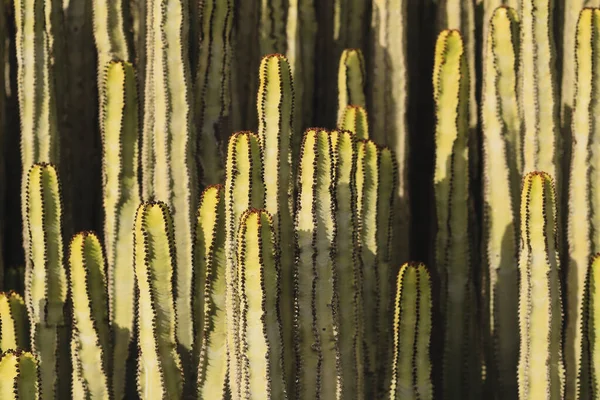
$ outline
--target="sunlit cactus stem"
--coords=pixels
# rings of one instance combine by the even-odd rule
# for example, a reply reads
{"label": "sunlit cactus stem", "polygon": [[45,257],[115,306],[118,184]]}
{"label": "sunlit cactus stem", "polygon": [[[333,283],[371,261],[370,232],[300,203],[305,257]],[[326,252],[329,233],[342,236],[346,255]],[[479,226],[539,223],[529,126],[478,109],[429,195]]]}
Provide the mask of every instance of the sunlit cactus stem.
{"label": "sunlit cactus stem", "polygon": [[352,105],[366,107],[365,91],[366,75],[365,63],[363,55],[360,49],[347,49],[342,52],[339,64],[338,77],[338,115],[337,119],[340,124],[347,105]]}
{"label": "sunlit cactus stem", "polygon": [[555,187],[552,178],[544,172],[531,172],[524,177],[521,195],[520,216],[521,233],[519,263],[520,283],[519,306],[519,322],[520,344],[518,370],[518,391],[519,399],[554,399],[565,398],[565,374],[562,350],[562,308],[558,243]]}
{"label": "sunlit cactus stem", "polygon": [[[73,367],[82,383],[82,388],[85,398],[104,400],[109,400],[111,393],[109,374],[111,370],[110,359],[112,355],[111,336],[109,325],[108,300],[106,290],[105,264],[103,252],[100,241],[93,232],[83,232],[74,236],[70,244],[69,264],[70,268],[70,284],[73,309],[73,344],[75,352],[71,357],[77,360]],[[122,357],[126,359],[127,353],[123,353]]]}
{"label": "sunlit cactus stem", "polygon": [[355,134],[358,139],[369,139],[369,131],[368,116],[366,111],[362,106],[347,105],[343,113],[339,126],[340,129],[349,131]]}
{"label": "sunlit cactus stem", "polygon": [[423,263],[406,263],[399,269],[396,285],[396,292],[394,304],[392,357],[390,357],[391,365],[391,378],[389,386],[389,400],[417,399],[428,400],[433,399],[433,388],[431,378],[430,346],[432,327],[432,292],[430,274]]}
{"label": "sunlit cactus stem", "polygon": [[4,400],[36,400],[40,399],[38,377],[38,362],[33,354],[20,350],[7,350],[0,355],[0,397]]}
{"label": "sunlit cactus stem", "polygon": [[600,331],[600,299],[599,295],[600,285],[600,253],[593,256],[591,260],[586,283],[586,291],[585,302],[583,306],[585,311],[585,317],[583,325],[583,333],[587,339],[582,342],[583,348],[589,352],[589,358],[583,361],[589,364],[582,366],[584,372],[580,378],[587,378],[590,385],[588,394],[590,398],[596,398],[600,392],[600,346],[598,334]]}
{"label": "sunlit cactus stem", "polygon": [[183,375],[181,363],[176,344],[175,334],[175,307],[172,284],[175,271],[175,246],[172,220],[167,205],[161,202],[145,202],[140,205],[136,215],[134,233],[134,263],[139,300],[137,306],[138,353],[137,380],[138,395],[143,400],[171,398],[178,399],[182,397],[183,383]]}
{"label": "sunlit cactus stem", "polygon": [[29,346],[29,323],[25,303],[22,297],[17,292],[8,292],[0,293],[0,353],[12,349],[28,350]]}
{"label": "sunlit cactus stem", "polygon": [[501,7],[494,12],[489,25],[483,78],[482,112],[483,134],[483,187],[484,215],[483,258],[489,279],[485,315],[489,322],[489,338],[486,342],[491,381],[503,400],[517,397],[516,372],[519,342],[518,333],[514,328],[517,324],[518,292],[518,273],[517,269],[518,251],[517,243],[518,227],[518,212],[521,176],[520,122],[517,95],[518,44],[519,38],[517,16],[513,9]]}
{"label": "sunlit cactus stem", "polygon": [[280,314],[277,310],[280,296],[279,283],[280,270],[275,248],[274,226],[270,215],[265,211],[250,209],[242,215],[237,241],[238,280],[238,290],[240,302],[240,335],[242,354],[242,399],[287,399],[283,363],[283,352]]}
{"label": "sunlit cactus stem", "polygon": [[224,397],[227,390],[227,360],[226,331],[227,327],[225,303],[226,283],[225,270],[226,266],[225,253],[225,216],[224,199],[225,195],[223,185],[207,187],[201,197],[197,218],[194,253],[194,284],[195,290],[194,299],[195,341],[194,361],[198,361],[198,371],[197,384],[199,400],[208,400]]}
{"label": "sunlit cactus stem", "polygon": [[41,163],[33,165],[28,173],[26,202],[27,218],[27,231],[30,235],[27,255],[30,267],[26,273],[25,283],[26,287],[25,297],[31,326],[31,343],[33,352],[37,355],[40,365],[40,390],[43,399],[58,399],[70,392],[70,366],[68,354],[68,345],[70,336],[68,322],[65,318],[66,313],[65,306],[67,298],[67,277],[63,261],[62,212],[61,196],[57,171],[53,165]]}

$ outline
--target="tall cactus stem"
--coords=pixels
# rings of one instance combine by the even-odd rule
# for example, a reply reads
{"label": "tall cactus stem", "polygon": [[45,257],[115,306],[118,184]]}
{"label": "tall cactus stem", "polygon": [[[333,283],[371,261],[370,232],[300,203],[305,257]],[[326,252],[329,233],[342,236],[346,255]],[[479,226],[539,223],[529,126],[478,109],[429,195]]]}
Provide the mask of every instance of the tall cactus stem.
{"label": "tall cactus stem", "polygon": [[366,73],[364,58],[361,49],[345,49],[342,53],[339,64],[338,77],[338,123],[341,123],[344,111],[348,105],[352,105],[366,107],[365,91]]}

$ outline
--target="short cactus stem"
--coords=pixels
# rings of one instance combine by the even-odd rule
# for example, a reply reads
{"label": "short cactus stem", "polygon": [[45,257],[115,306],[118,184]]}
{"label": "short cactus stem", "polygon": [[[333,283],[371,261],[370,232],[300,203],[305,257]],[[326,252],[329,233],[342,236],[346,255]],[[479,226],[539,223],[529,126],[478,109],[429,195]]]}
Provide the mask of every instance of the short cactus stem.
{"label": "short cactus stem", "polygon": [[366,107],[365,88],[366,74],[364,57],[360,49],[347,49],[342,52],[339,64],[338,79],[338,116],[337,120],[341,123],[344,112],[348,105],[353,105]]}
{"label": "short cactus stem", "polygon": [[349,131],[355,134],[358,139],[369,139],[369,128],[367,112],[362,106],[349,105],[345,107],[339,126],[340,129]]}
{"label": "short cactus stem", "polygon": [[38,374],[38,362],[35,356],[31,353],[20,350],[7,350],[0,355],[0,397],[4,400],[38,400],[40,397],[39,393]]}
{"label": "short cactus stem", "polygon": [[22,297],[17,292],[10,292],[0,293],[0,353],[11,349],[16,350],[16,349],[27,350],[29,347],[29,323],[25,303]]}

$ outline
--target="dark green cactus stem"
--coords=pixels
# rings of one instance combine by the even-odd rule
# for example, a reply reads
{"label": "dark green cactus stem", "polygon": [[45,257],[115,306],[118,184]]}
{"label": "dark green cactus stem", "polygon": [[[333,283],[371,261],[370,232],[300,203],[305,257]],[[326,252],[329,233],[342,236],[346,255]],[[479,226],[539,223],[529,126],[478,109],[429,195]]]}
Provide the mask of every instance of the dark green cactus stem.
{"label": "dark green cactus stem", "polygon": [[38,362],[33,354],[20,350],[7,350],[0,355],[0,397],[4,400],[37,400],[40,398],[38,385]]}
{"label": "dark green cactus stem", "polygon": [[[70,244],[69,264],[70,268],[70,284],[73,309],[73,345],[76,353],[71,355],[78,360],[73,367],[81,381],[85,399],[109,399],[111,391],[108,374],[111,370],[109,362],[111,355],[111,334],[109,326],[108,300],[106,290],[105,264],[102,247],[99,240],[93,232],[83,232],[74,236]],[[126,359],[127,351],[120,355]]]}
{"label": "dark green cactus stem", "polygon": [[131,231],[134,223],[136,210],[140,202],[140,190],[138,182],[138,109],[135,73],[131,64],[121,61],[111,61],[106,68],[104,88],[102,122],[103,176],[104,234],[107,259],[107,282],[110,319],[114,334],[114,349],[112,365],[112,384],[115,398],[120,399],[124,396],[127,354],[132,339],[134,320],[134,306],[135,272],[131,266],[133,255],[133,238]]}
{"label": "dark green cactus stem", "polygon": [[600,274],[600,254],[597,254],[592,257],[587,277],[586,286],[587,290],[584,307],[586,314],[584,324],[585,328],[584,332],[587,340],[583,340],[583,345],[589,352],[589,363],[587,368],[583,367],[588,374],[590,387],[589,388],[589,398],[596,398],[600,392],[600,348],[598,345],[598,334],[600,331],[599,322],[600,324],[600,300],[598,295]]}
{"label": "dark green cactus stem", "polygon": [[340,380],[338,344],[335,339],[339,330],[335,288],[337,278],[333,259],[336,235],[334,194],[333,189],[334,180],[332,137],[328,131],[316,128],[306,131],[303,141],[299,166],[297,208],[295,225],[296,235],[296,311],[296,383],[295,393],[298,399],[334,399],[339,398],[338,388]]}
{"label": "dark green cactus stem", "polygon": [[14,292],[7,292],[5,293],[0,293],[0,351],[3,352],[12,349],[20,349],[25,350],[29,348],[29,331],[27,311],[23,298],[18,294]]}
{"label": "dark green cactus stem", "polygon": [[284,366],[288,377],[293,377],[293,273],[294,269],[293,200],[294,193],[291,144],[293,136],[294,90],[290,68],[286,58],[278,54],[265,57],[261,63],[259,79],[258,105],[259,135],[262,144],[264,164],[275,168],[266,168],[264,172],[265,192],[265,210],[272,215],[278,262],[281,269],[281,302],[278,306],[281,312],[284,356]]}
{"label": "dark green cactus stem", "polygon": [[483,148],[484,252],[483,258],[489,279],[487,311],[483,313],[489,318],[491,342],[487,343],[492,383],[503,400],[517,397],[516,370],[519,344],[518,333],[514,328],[517,323],[518,293],[517,248],[519,191],[521,163],[520,138],[520,121],[517,100],[518,26],[516,11],[506,7],[499,7],[493,14],[489,25],[485,61],[482,102]]}
{"label": "dark green cactus stem", "polygon": [[348,399],[362,399],[364,395],[364,361],[362,341],[363,337],[362,304],[360,300],[362,284],[362,273],[360,269],[360,255],[358,245],[358,217],[356,209],[357,202],[356,187],[357,149],[356,136],[348,131],[332,131],[331,136],[334,160],[335,214],[336,227],[334,268],[335,268],[339,327],[338,334],[342,385],[340,393],[341,398]]}
{"label": "dark green cactus stem", "polygon": [[396,285],[396,291],[393,322],[393,356],[391,362],[391,375],[389,399],[394,400],[405,400],[414,399],[429,400],[433,399],[433,388],[431,378],[430,346],[432,327],[432,294],[430,273],[423,263],[406,263],[399,269]]}
{"label": "dark green cactus stem", "polygon": [[141,400],[170,398],[175,399],[181,398],[183,386],[183,375],[179,355],[177,351],[175,335],[176,323],[173,285],[175,269],[175,247],[173,225],[168,207],[164,202],[147,202],[140,205],[136,214],[134,234],[135,257],[134,262],[139,299],[137,307],[138,352],[137,386]]}
{"label": "dark green cactus stem", "polygon": [[360,0],[334,0],[333,8],[333,39],[339,46],[359,48],[363,46],[366,34],[365,28],[368,24],[367,17],[368,2]]}
{"label": "dark green cactus stem", "polygon": [[345,109],[339,125],[340,129],[349,131],[355,134],[358,139],[369,139],[369,131],[368,116],[366,111],[362,106],[348,105]]}
{"label": "dark green cactus stem", "polygon": [[440,279],[440,306],[445,325],[443,365],[443,393],[450,398],[468,398],[477,391],[477,382],[470,382],[472,378],[469,374],[471,368],[478,369],[471,362],[474,343],[470,343],[469,314],[474,312],[474,303],[469,303],[473,287],[470,263],[469,210],[469,122],[468,117],[469,73],[462,38],[459,32],[454,30],[446,30],[440,33],[436,46],[433,83],[436,109],[436,128],[435,139],[436,145],[434,183],[437,221],[436,246],[436,266]]}
{"label": "dark green cactus stem", "polygon": [[27,217],[26,223],[29,234],[29,247],[27,255],[30,266],[26,272],[25,282],[26,286],[25,298],[31,325],[31,339],[32,349],[37,356],[40,363],[40,390],[43,399],[51,399],[60,398],[69,387],[70,379],[69,359],[64,359],[62,351],[69,343],[68,321],[65,320],[65,303],[67,299],[67,277],[63,261],[62,214],[61,197],[57,172],[53,164],[33,164],[28,174],[26,203]]}
{"label": "dark green cactus stem", "polygon": [[218,184],[224,180],[223,162],[219,148],[219,140],[224,140],[230,135],[232,91],[232,64],[233,51],[231,41],[233,25],[233,0],[209,0],[201,2],[201,34],[200,39],[202,44],[199,48],[199,57],[195,79],[195,107],[196,125],[199,129],[197,154],[198,168],[202,173],[202,181],[205,185]]}
{"label": "dark green cactus stem", "polygon": [[286,21],[285,16],[287,12],[285,8],[286,2],[282,0],[260,0],[260,15],[258,28],[259,34],[259,52],[261,57],[273,53],[285,53],[287,48],[286,25]]}
{"label": "dark green cactus stem", "polygon": [[556,197],[554,184],[550,175],[544,172],[531,172],[524,177],[521,195],[520,216],[521,225],[519,265],[520,281],[519,310],[519,323],[520,345],[518,371],[519,399],[552,399],[565,398],[565,374],[562,350],[562,306],[560,280],[560,262],[557,230]]}
{"label": "dark green cactus stem", "polygon": [[225,301],[226,287],[225,267],[225,227],[224,188],[220,185],[207,187],[202,195],[198,212],[196,230],[194,254],[194,279],[195,361],[199,359],[197,384],[199,400],[206,400],[224,398],[227,390],[227,360],[226,331],[227,327]]}
{"label": "dark green cactus stem", "polygon": [[344,112],[348,105],[352,105],[366,107],[365,90],[366,72],[364,58],[360,49],[347,49],[342,52],[339,64],[338,77],[338,123],[341,123]]}
{"label": "dark green cactus stem", "polygon": [[250,209],[241,216],[237,247],[238,277],[238,290],[240,302],[240,329],[239,334],[242,352],[242,399],[287,399],[283,363],[284,353],[283,349],[280,312],[276,311],[280,301],[279,268],[275,245],[274,225],[271,217],[266,211]]}
{"label": "dark green cactus stem", "polygon": [[239,329],[239,298],[237,284],[239,279],[236,253],[237,233],[242,214],[249,208],[264,208],[265,191],[263,181],[262,151],[259,137],[250,132],[237,132],[230,138],[228,148],[225,191],[225,221],[226,239],[225,244],[226,266],[226,289],[227,347],[229,366],[229,382],[233,398],[240,398],[242,389],[241,383],[242,372],[240,339],[238,335]]}

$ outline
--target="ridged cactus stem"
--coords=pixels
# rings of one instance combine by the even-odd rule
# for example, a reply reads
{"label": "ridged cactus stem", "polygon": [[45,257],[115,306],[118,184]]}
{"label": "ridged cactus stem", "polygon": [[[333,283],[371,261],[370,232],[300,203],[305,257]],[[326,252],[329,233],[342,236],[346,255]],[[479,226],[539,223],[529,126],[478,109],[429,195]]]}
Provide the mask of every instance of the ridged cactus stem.
{"label": "ridged cactus stem", "polygon": [[286,23],[285,15],[287,10],[285,8],[286,2],[282,0],[261,0],[259,24],[258,28],[259,38],[259,52],[261,57],[272,53],[285,53],[287,49]]}
{"label": "ridged cactus stem", "polygon": [[105,264],[103,252],[100,242],[96,235],[91,232],[83,232],[74,236],[70,244],[69,264],[70,268],[70,284],[73,309],[73,344],[75,352],[71,357],[77,359],[73,367],[82,383],[81,387],[85,398],[107,400],[111,397],[110,379],[108,374],[112,369],[109,362],[111,355],[111,332],[109,326],[108,300],[106,290]]}
{"label": "ridged cactus stem", "polygon": [[355,134],[358,139],[369,139],[369,131],[368,116],[366,111],[362,106],[348,105],[345,109],[340,122],[339,127],[340,129],[349,131]]}
{"label": "ridged cactus stem", "polygon": [[471,382],[470,369],[472,350],[468,350],[471,345],[469,335],[469,313],[474,313],[474,303],[469,303],[470,294],[473,290],[470,261],[469,208],[469,122],[468,118],[469,74],[464,45],[460,33],[453,30],[444,30],[439,36],[436,46],[433,84],[436,109],[436,128],[435,139],[436,145],[434,182],[437,222],[436,245],[435,250],[436,266],[440,279],[440,307],[445,326],[443,365],[443,393],[450,398],[467,398],[476,391],[476,382]]}
{"label": "ridged cactus stem", "polygon": [[519,399],[554,399],[565,398],[565,375],[562,348],[562,306],[560,280],[560,262],[558,244],[555,188],[552,179],[546,172],[531,172],[524,177],[520,204],[521,244],[519,262],[520,284],[519,307],[519,323],[520,345],[518,371]]}
{"label": "ridged cactus stem", "polygon": [[264,58],[261,63],[259,79],[258,106],[259,135],[262,145],[264,157],[264,165],[275,166],[264,170],[265,194],[265,210],[272,215],[278,262],[281,269],[281,302],[278,306],[282,317],[283,346],[286,375],[291,378],[293,374],[293,273],[294,269],[293,200],[294,193],[291,144],[293,135],[294,90],[290,67],[284,56],[278,55],[271,55]]}
{"label": "ridged cactus stem", "polygon": [[197,217],[194,256],[195,277],[194,282],[195,291],[194,296],[195,344],[195,360],[199,361],[197,383],[199,400],[206,400],[224,398],[227,390],[227,374],[228,370],[226,336],[227,325],[225,299],[226,290],[225,233],[224,187],[220,185],[207,187],[202,195]]}
{"label": "ridged cactus stem", "polygon": [[10,350],[3,352],[0,356],[0,397],[4,400],[38,400],[40,397],[38,390],[38,362],[33,354],[19,350]]}
{"label": "ridged cactus stem", "polygon": [[114,395],[117,400],[124,396],[127,354],[132,340],[134,321],[135,297],[135,272],[131,266],[133,255],[133,240],[132,229],[137,208],[140,202],[140,189],[138,181],[138,106],[135,73],[131,64],[121,61],[111,61],[106,67],[103,99],[105,102],[101,116],[102,120],[103,179],[104,232],[107,260],[107,284],[110,319],[114,335],[114,351],[111,371]]}
{"label": "ridged cactus stem", "polygon": [[348,105],[352,105],[366,107],[365,91],[366,73],[364,57],[360,49],[345,49],[342,53],[339,64],[338,75],[338,123],[341,123],[344,112]]}
{"label": "ridged cactus stem", "polygon": [[414,399],[429,400],[433,399],[433,388],[431,378],[430,346],[432,327],[432,294],[430,274],[423,263],[405,263],[399,270],[396,283],[396,292],[394,304],[393,331],[393,355],[391,360],[391,377],[389,395],[389,400]]}
{"label": "ridged cactus stem", "polygon": [[520,121],[517,101],[518,27],[516,11],[505,7],[498,7],[491,18],[486,46],[482,102],[483,146],[484,254],[483,258],[489,281],[487,312],[483,313],[489,318],[490,342],[488,346],[491,379],[502,400],[517,397],[516,369],[517,365],[519,340],[514,327],[517,323],[518,293],[517,248],[519,191],[521,162],[520,151]]}
{"label": "ridged cactus stem", "polygon": [[587,292],[585,302],[583,306],[586,313],[584,323],[586,338],[583,342],[584,349],[589,350],[588,366],[583,370],[587,370],[590,385],[589,394],[589,398],[597,398],[600,391],[600,350],[598,337],[600,320],[600,299],[598,295],[600,287],[600,254],[597,254],[592,257],[587,277],[586,286]]}
{"label": "ridged cactus stem", "polygon": [[31,325],[31,338],[32,348],[40,363],[40,391],[43,399],[59,398],[69,387],[70,379],[69,361],[62,352],[68,345],[70,337],[68,323],[65,319],[65,305],[67,298],[67,277],[63,261],[62,210],[59,182],[55,166],[42,163],[33,165],[28,174],[26,207],[27,211],[27,230],[30,234],[28,256],[30,267],[26,274],[26,302]]}
{"label": "ridged cactus stem", "polygon": [[197,162],[198,170],[202,172],[201,182],[206,185],[221,183],[224,177],[223,162],[220,156],[219,140],[224,140],[230,135],[232,91],[232,62],[233,52],[231,40],[234,11],[233,0],[209,0],[201,2],[200,12],[201,18],[200,40],[202,44],[199,48],[199,57],[195,80],[195,105],[196,125],[199,130],[198,135]]}
{"label": "ridged cactus stem", "polygon": [[0,293],[0,353],[12,349],[18,349],[27,350],[29,347],[29,328],[27,312],[24,300],[19,294],[11,291],[12,292]]}
{"label": "ridged cactus stem", "polygon": [[331,133],[321,129],[308,129],[304,135],[299,166],[297,208],[295,225],[296,233],[296,307],[296,353],[297,371],[295,395],[299,399],[339,399],[340,374],[338,369],[339,350],[336,337],[339,331],[337,303],[335,288],[337,280],[333,257],[335,246],[336,229],[333,184],[334,175]]}
{"label": "ridged cactus stem", "polygon": [[361,0],[334,0],[333,11],[333,39],[339,46],[360,48],[363,47],[366,35],[368,2]]}
{"label": "ridged cactus stem", "polygon": [[140,205],[135,219],[134,238],[135,253],[134,262],[139,299],[137,309],[138,351],[137,384],[138,394],[142,400],[171,398],[180,399],[182,395],[183,374],[175,337],[176,324],[175,307],[173,292],[175,268],[175,247],[173,225],[168,207],[164,202],[147,202]]}
{"label": "ridged cactus stem", "polygon": [[275,246],[274,226],[270,215],[265,211],[250,209],[241,216],[237,245],[238,277],[238,290],[240,301],[240,329],[239,334],[242,352],[242,399],[287,399],[283,363],[284,354],[283,350],[280,312],[276,311],[281,293],[279,284],[280,272]]}
{"label": "ridged cactus stem", "polygon": [[226,172],[225,197],[225,221],[226,237],[225,244],[226,266],[226,288],[227,349],[229,364],[229,383],[233,399],[240,398],[243,389],[241,385],[242,379],[241,344],[238,336],[239,328],[239,296],[237,288],[237,283],[239,279],[236,253],[237,235],[241,216],[249,208],[263,208],[265,192],[263,181],[263,167],[261,143],[259,137],[250,132],[237,132],[229,140]]}

